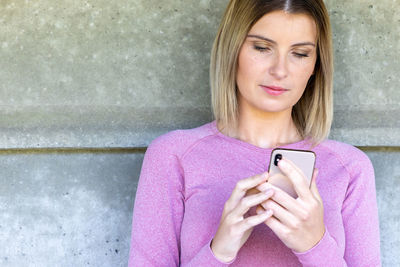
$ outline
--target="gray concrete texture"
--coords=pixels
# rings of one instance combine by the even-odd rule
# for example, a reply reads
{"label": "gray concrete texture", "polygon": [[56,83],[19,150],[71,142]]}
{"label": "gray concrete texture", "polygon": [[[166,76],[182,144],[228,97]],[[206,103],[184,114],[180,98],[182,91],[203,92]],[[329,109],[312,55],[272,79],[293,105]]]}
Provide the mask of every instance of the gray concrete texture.
{"label": "gray concrete texture", "polygon": [[0,191],[0,266],[36,266],[40,267],[49,266],[126,266],[128,261],[133,202],[137,184],[138,174],[143,158],[143,153],[128,153],[124,151],[108,153],[78,153],[74,152],[64,153],[45,153],[41,152],[0,154],[0,176],[2,180]]}
{"label": "gray concrete texture", "polygon": [[376,178],[376,183],[378,207],[380,219],[381,253],[383,266],[400,266],[400,258],[399,254],[400,248],[400,199],[399,195],[400,189],[400,149],[389,149],[373,150],[367,151],[367,154],[370,158],[374,167]]}
{"label": "gray concrete texture", "polygon": [[26,147],[129,147],[145,146],[156,136],[177,126],[194,126],[211,119],[208,86],[208,59],[212,42],[224,4],[213,1],[170,1],[164,2],[144,0],[136,1],[82,1],[74,0],[61,3],[48,0],[32,1],[0,1],[0,110],[1,114],[0,127],[5,130],[0,140],[0,146],[5,148]]}
{"label": "gray concrete texture", "polygon": [[[126,266],[128,259],[132,210],[143,154],[129,151],[86,153],[8,153],[0,155],[0,175],[3,181],[0,190],[0,261],[0,266],[69,266]],[[382,260],[383,266],[400,266],[398,254],[400,250],[400,217],[398,192],[400,192],[400,149],[367,149],[366,152],[371,159],[375,168],[380,221]]]}
{"label": "gray concrete texture", "polygon": [[[228,1],[192,0],[157,1],[149,0],[108,1],[102,0],[71,1],[30,0],[0,0],[0,172],[2,179],[0,196],[0,266],[126,266],[127,261],[133,201],[144,149],[156,137],[172,129],[193,127],[211,120],[208,74],[210,50],[222,14]],[[400,151],[400,92],[397,87],[400,82],[399,72],[400,26],[399,0],[362,1],[326,0],[333,27],[335,57],[335,117],[331,137],[364,148],[372,159],[376,172],[381,229],[383,266],[400,266],[400,260],[396,252],[400,249],[399,213]]]}
{"label": "gray concrete texture", "polygon": [[[145,146],[160,133],[179,127],[191,127],[210,120],[210,98],[208,78],[208,68],[210,51],[220,18],[228,1],[168,1],[140,0],[119,2],[99,0],[58,2],[47,0],[30,1],[20,0],[2,0],[0,6],[0,126],[3,131],[0,146],[6,148],[29,147],[129,147]],[[391,146],[400,145],[400,95],[396,87],[400,82],[400,64],[398,53],[400,49],[399,1],[388,0],[372,1],[326,1],[330,11],[333,27],[335,55],[335,119],[331,137],[357,145]]]}

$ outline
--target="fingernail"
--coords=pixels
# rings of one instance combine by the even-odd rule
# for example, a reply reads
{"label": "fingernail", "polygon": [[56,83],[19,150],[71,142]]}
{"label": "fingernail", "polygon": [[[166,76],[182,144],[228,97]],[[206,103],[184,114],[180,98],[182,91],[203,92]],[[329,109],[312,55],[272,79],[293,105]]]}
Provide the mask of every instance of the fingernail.
{"label": "fingernail", "polygon": [[285,168],[288,166],[287,162],[283,159],[281,159],[278,163],[279,166]]}
{"label": "fingernail", "polygon": [[260,186],[261,191],[265,191],[265,192],[270,189],[272,189],[272,185],[268,182],[264,183]]}
{"label": "fingernail", "polygon": [[267,216],[273,215],[272,214],[272,210],[268,209],[267,212],[266,210],[264,214]]}
{"label": "fingernail", "polygon": [[[262,179],[268,178],[268,172],[265,172],[261,175]],[[261,178],[260,177],[260,179],[261,179]]]}
{"label": "fingernail", "polygon": [[270,195],[272,194],[270,193],[274,191],[272,190],[274,189],[271,188],[267,189],[264,193],[269,196]]}

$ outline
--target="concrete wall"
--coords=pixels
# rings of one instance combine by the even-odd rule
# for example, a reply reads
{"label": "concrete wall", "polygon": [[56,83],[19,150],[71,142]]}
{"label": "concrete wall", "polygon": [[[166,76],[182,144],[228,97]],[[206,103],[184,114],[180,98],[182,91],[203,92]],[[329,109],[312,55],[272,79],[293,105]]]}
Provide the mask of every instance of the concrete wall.
{"label": "concrete wall", "polygon": [[[113,1],[97,0],[56,2],[48,0],[1,0],[0,5],[0,158],[0,266],[126,266],[128,256],[132,210],[139,172],[146,146],[155,137],[172,129],[193,127],[211,120],[208,78],[208,63],[211,45],[227,0],[219,1],[165,1],[143,0]],[[331,137],[361,147],[370,156],[375,168],[381,226],[383,266],[400,266],[400,260],[396,253],[400,248],[399,214],[400,170],[400,93],[396,85],[400,83],[398,53],[400,46],[399,0],[361,1],[328,0],[327,4],[333,24],[335,55],[335,119]]]}

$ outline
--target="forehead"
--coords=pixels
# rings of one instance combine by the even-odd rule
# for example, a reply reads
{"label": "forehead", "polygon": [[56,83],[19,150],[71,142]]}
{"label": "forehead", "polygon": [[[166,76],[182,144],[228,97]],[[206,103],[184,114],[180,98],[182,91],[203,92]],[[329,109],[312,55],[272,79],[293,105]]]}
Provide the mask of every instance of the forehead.
{"label": "forehead", "polygon": [[306,41],[311,42],[315,42],[317,37],[317,28],[315,22],[312,17],[306,14],[291,14],[284,11],[274,11],[265,15],[255,23],[249,32],[249,34],[256,34],[264,36],[274,40],[279,43],[279,40],[286,42],[300,42]]}

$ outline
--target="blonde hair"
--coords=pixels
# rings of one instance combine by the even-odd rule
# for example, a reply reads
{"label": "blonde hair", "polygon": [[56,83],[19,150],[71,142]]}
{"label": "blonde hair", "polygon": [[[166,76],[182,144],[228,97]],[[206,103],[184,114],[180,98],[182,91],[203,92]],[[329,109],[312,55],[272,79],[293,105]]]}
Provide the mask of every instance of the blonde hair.
{"label": "blonde hair", "polygon": [[328,13],[322,0],[230,0],[222,20],[212,48],[210,67],[210,79],[213,114],[218,124],[223,128],[232,127],[236,128],[238,119],[238,110],[236,77],[239,52],[252,26],[267,13],[280,10],[293,14],[307,14],[313,18],[317,27],[317,58],[314,73],[309,80],[303,95],[292,109],[292,118],[299,132],[303,138],[309,138],[315,146],[328,136],[332,122],[333,112],[333,96],[332,92],[333,72],[333,59],[331,29]]}

